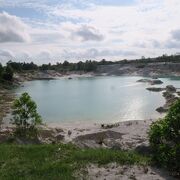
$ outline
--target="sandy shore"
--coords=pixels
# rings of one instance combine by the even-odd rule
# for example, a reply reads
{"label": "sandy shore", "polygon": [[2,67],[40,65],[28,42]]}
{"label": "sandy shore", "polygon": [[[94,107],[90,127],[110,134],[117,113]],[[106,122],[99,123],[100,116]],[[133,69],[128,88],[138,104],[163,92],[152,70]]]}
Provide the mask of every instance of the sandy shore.
{"label": "sandy shore", "polygon": [[68,143],[66,142],[71,142],[75,144],[80,147],[88,147],[95,148],[102,147],[120,149],[138,149],[142,148],[146,149],[147,146],[148,148],[148,132],[150,125],[153,121],[154,120],[143,120],[145,121],[139,120],[141,121],[129,121],[121,122],[114,124],[109,124],[87,123],[49,123],[49,124],[45,126],[46,132],[50,132],[55,135],[50,136],[54,136],[55,137],[59,135],[63,136],[63,142]]}

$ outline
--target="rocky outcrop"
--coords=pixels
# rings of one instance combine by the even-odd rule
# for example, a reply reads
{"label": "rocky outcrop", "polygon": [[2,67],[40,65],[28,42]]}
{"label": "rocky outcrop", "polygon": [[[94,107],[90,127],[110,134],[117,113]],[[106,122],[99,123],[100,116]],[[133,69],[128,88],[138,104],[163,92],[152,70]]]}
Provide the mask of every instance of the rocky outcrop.
{"label": "rocky outcrop", "polygon": [[123,134],[122,133],[114,132],[116,131],[106,130],[108,131],[99,132],[90,134],[82,135],[77,137],[73,140],[75,144],[79,146],[80,147],[90,147],[88,148],[93,147],[91,148],[97,147],[108,146],[106,147],[112,148],[115,144],[115,140],[120,139],[121,139]]}
{"label": "rocky outcrop", "polygon": [[[180,63],[171,63],[163,62],[161,63],[146,63],[146,65],[141,65],[141,63],[132,63],[122,64],[104,65],[99,65],[97,68],[96,73],[102,75],[100,74],[113,75],[132,75],[145,76],[156,77],[161,75],[162,76],[167,76],[165,75],[172,76],[180,76]],[[142,68],[139,68],[140,67]]]}
{"label": "rocky outcrop", "polygon": [[64,134],[63,136],[64,131],[62,129],[56,128],[55,129],[51,128],[43,127],[44,128],[40,129],[39,133],[39,137],[38,137],[41,142],[47,144],[58,143],[63,141],[64,139]]}
{"label": "rocky outcrop", "polygon": [[168,85],[167,87],[166,85],[166,91],[171,93],[175,93],[176,92],[176,88],[172,85]]}
{"label": "rocky outcrop", "polygon": [[180,98],[176,96],[175,97],[176,89],[174,86],[170,85],[169,85],[167,86],[166,86],[165,90],[167,91],[163,92],[163,96],[166,100],[166,104],[165,102],[164,106],[157,108],[156,111],[160,113],[164,113],[167,112],[174,102],[178,100]]}
{"label": "rocky outcrop", "polygon": [[163,84],[163,82],[161,80],[157,79],[141,79],[136,82],[149,83],[151,85]]}
{"label": "rocky outcrop", "polygon": [[46,144],[59,143],[63,141],[65,136],[64,135],[64,131],[62,129],[58,128],[52,129],[54,128],[42,127],[40,128],[38,133],[38,137],[34,139],[29,139],[25,138],[15,137],[13,134],[13,129],[12,127],[10,128],[5,128],[0,130],[0,143],[13,142],[17,144]]}
{"label": "rocky outcrop", "polygon": [[149,91],[156,92],[160,92],[164,90],[164,88],[151,87],[147,88],[145,88]]}

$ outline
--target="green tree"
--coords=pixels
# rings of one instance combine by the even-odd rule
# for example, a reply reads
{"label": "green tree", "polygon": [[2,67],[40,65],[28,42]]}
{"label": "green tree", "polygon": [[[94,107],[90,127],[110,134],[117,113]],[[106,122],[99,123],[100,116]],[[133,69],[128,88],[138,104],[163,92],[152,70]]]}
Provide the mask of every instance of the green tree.
{"label": "green tree", "polygon": [[1,63],[0,64],[0,79],[2,77],[3,69],[3,67]]}
{"label": "green tree", "polygon": [[42,122],[42,120],[40,116],[37,112],[37,106],[36,104],[27,93],[23,93],[19,98],[14,101],[12,109],[13,109],[12,116],[13,114],[12,122],[16,127],[15,131],[15,135],[19,137],[30,138],[36,138],[37,136],[38,131],[37,130],[37,125],[41,124]]}
{"label": "green tree", "polygon": [[176,172],[180,172],[180,100],[178,100],[170,109],[168,113],[165,117],[165,118],[153,123],[150,130],[149,134],[150,140],[150,144],[152,148],[153,156],[154,161],[160,165],[170,169],[171,170]]}
{"label": "green tree", "polygon": [[7,64],[6,68],[5,69],[2,74],[2,78],[5,80],[10,81],[12,81],[14,72],[13,71],[12,67],[10,66],[12,65]]}

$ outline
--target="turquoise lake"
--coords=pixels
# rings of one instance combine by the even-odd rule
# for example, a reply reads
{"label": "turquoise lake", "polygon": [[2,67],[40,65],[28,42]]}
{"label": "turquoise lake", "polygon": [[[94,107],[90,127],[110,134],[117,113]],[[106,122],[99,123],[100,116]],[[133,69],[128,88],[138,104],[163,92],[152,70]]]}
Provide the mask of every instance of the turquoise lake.
{"label": "turquoise lake", "polygon": [[[163,105],[165,102],[161,92],[150,92],[145,89],[151,85],[143,83],[135,82],[143,77],[126,77],[108,76],[103,77],[86,77],[74,78],[70,80],[68,78],[64,78],[55,80],[41,80],[25,82],[22,87],[21,87],[16,90],[17,96],[24,92],[28,92],[31,96],[38,106],[38,111],[42,117],[45,122],[76,122],[82,121],[82,123],[89,122],[97,122],[112,123],[127,120],[138,120],[151,119],[160,117],[159,113],[155,111],[156,108]],[[154,86],[155,87],[170,85],[174,85],[175,87],[180,88],[180,79],[160,78],[165,84]]]}

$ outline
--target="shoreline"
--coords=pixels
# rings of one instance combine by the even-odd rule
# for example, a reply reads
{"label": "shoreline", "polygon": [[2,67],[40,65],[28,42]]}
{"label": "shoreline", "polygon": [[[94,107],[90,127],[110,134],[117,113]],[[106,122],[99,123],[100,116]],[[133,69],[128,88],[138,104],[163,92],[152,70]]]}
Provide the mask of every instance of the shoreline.
{"label": "shoreline", "polygon": [[[127,138],[133,140],[133,135],[138,136],[139,133],[145,140],[146,138],[146,133],[151,123],[157,120],[157,119],[151,119],[147,120],[132,120],[122,121],[115,123],[84,123],[82,124],[81,122],[67,123],[49,123],[44,126],[46,128],[50,130],[54,130],[59,129],[63,130],[63,132],[59,134],[64,135],[64,142],[68,142],[73,141],[77,138],[81,136],[92,135],[98,136],[98,133],[111,131],[112,132],[116,132],[121,133],[129,137]],[[129,133],[129,128],[133,130],[130,132]],[[70,135],[69,135],[68,131],[71,131]],[[144,129],[143,130],[143,131],[140,130]]]}
{"label": "shoreline", "polygon": [[[127,150],[133,150],[144,151],[141,153],[146,153],[149,149],[148,132],[151,124],[156,121],[156,119],[152,120],[133,120],[125,121],[113,124],[88,123],[84,124],[80,123],[60,123],[46,124],[39,126],[39,139],[42,144],[63,143],[72,143],[81,148],[105,148]],[[0,143],[7,139],[13,130],[13,125],[9,126],[4,126],[0,131],[0,135],[4,135],[0,139]]]}
{"label": "shoreline", "polygon": [[[42,137],[42,142],[49,143],[56,140],[58,135],[62,138],[59,138],[65,142],[75,142],[79,146],[89,146],[87,142],[89,139],[95,138],[90,143],[92,147],[97,146],[102,147],[97,143],[99,136],[107,137],[106,136],[111,138],[111,136],[116,139],[116,136],[120,136],[120,138],[126,145],[128,139],[134,148],[138,143],[134,140],[133,141],[134,136],[141,136],[141,142],[142,140],[147,146],[147,132],[151,123],[156,120],[150,120],[144,119],[146,120],[127,120],[114,123],[89,122],[81,123],[83,122],[66,122],[50,123],[46,123],[46,125],[42,127],[42,131],[46,131],[50,135],[45,135],[45,137]],[[97,75],[94,73],[87,73],[83,74],[75,73],[71,73],[73,74],[68,74],[57,76],[57,74],[53,74],[53,79],[67,79],[71,80],[72,78],[87,77],[93,77]],[[10,109],[12,102],[16,96],[12,91],[6,89],[4,93],[8,92],[9,96],[13,97],[4,109],[8,109],[8,111],[3,111],[3,117],[0,113],[0,118],[3,120],[6,114],[10,112]],[[37,80],[39,79],[30,78],[25,75],[20,78],[16,73],[15,77],[15,81],[20,86],[26,81]],[[8,124],[2,122],[1,123],[1,128],[6,129],[13,128]],[[85,142],[80,142],[78,138],[85,138]],[[48,77],[43,75],[39,80],[43,80],[42,77],[44,77],[46,81]],[[123,141],[123,135],[121,137],[120,135],[121,133],[126,135],[125,136],[126,137]],[[109,146],[106,142],[105,146]],[[143,134],[144,138],[140,135]],[[88,136],[87,139],[84,137]],[[117,144],[116,140],[114,143]],[[142,131],[141,133],[140,128]]]}

